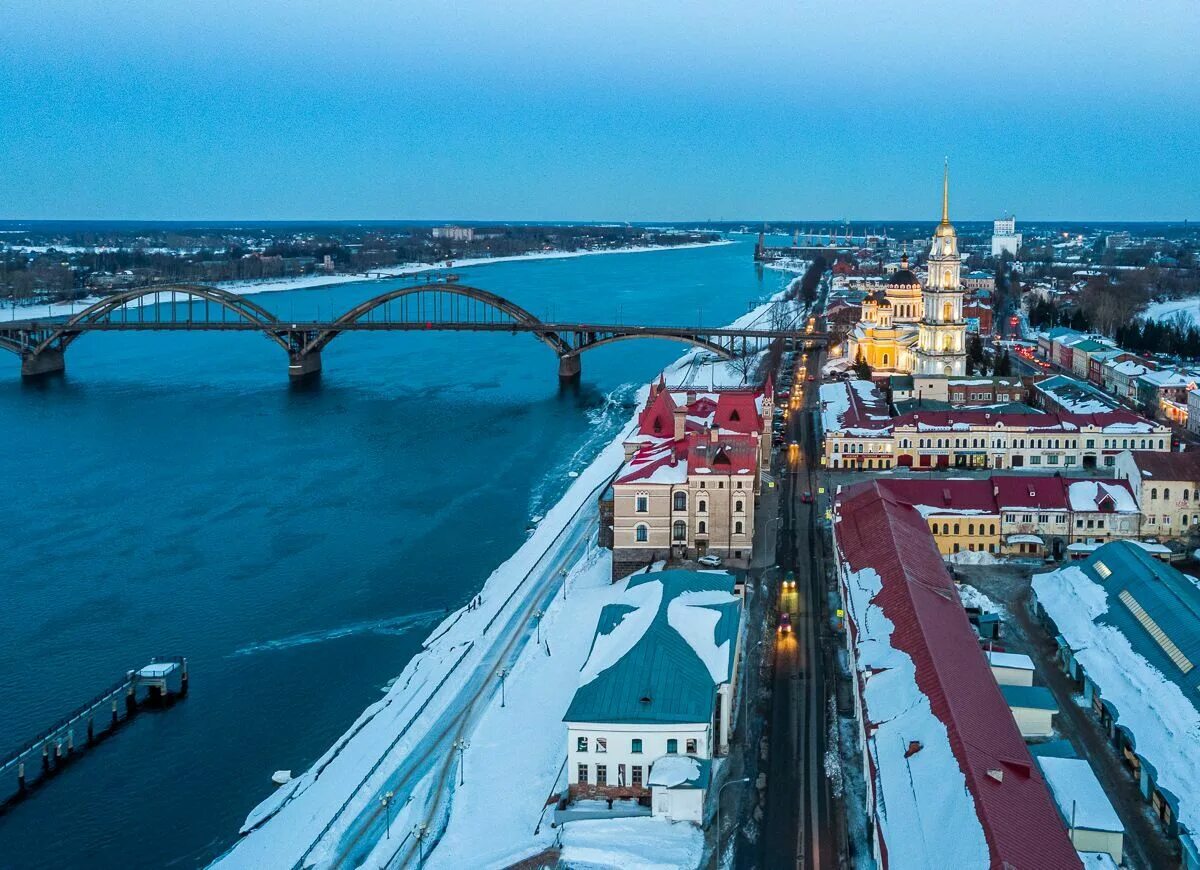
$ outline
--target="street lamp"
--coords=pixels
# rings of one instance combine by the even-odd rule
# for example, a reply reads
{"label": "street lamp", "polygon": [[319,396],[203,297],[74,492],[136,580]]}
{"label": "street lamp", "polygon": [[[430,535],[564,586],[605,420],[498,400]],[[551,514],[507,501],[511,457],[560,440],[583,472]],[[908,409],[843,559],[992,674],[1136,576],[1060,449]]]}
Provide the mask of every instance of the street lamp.
{"label": "street lamp", "polygon": [[544,610],[538,609],[532,613],[535,622],[537,633],[537,642],[540,646],[540,624],[541,620],[544,615]]}
{"label": "street lamp", "polygon": [[459,737],[454,742],[454,747],[458,752],[460,756],[460,787],[465,783],[465,751],[470,745],[469,740],[464,737]]}
{"label": "street lamp", "polygon": [[746,783],[750,781],[748,777],[744,777],[739,779],[727,781],[720,786],[718,793],[716,816],[716,855],[719,862],[721,851],[721,827],[720,822],[721,796],[725,788],[734,784]]}
{"label": "street lamp", "polygon": [[379,800],[385,810],[386,826],[386,839],[390,839],[390,806],[395,796],[393,791],[389,790],[382,795]]}
{"label": "street lamp", "polygon": [[428,825],[422,823],[415,826],[412,831],[412,835],[417,842],[418,849],[419,867],[423,867],[424,855],[423,846],[424,840],[429,836],[429,829]]}
{"label": "street lamp", "polygon": [[506,706],[505,693],[505,680],[509,672],[509,668],[500,668],[497,673],[500,680],[502,697],[502,701],[501,706],[502,708]]}

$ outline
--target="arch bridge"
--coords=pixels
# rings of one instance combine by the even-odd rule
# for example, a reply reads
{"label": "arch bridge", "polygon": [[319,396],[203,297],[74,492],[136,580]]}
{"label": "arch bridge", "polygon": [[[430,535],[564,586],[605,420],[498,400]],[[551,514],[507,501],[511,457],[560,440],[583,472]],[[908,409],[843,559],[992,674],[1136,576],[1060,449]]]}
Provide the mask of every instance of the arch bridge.
{"label": "arch bridge", "polygon": [[212,286],[191,284],[139,288],[110,295],[70,317],[0,322],[0,347],[20,357],[23,376],[37,376],[65,370],[65,350],[85,333],[123,331],[243,331],[260,333],[287,353],[291,377],[300,378],[320,373],[322,351],[340,334],[362,331],[454,331],[528,333],[549,347],[558,357],[560,378],[571,379],[581,375],[580,354],[593,348],[624,340],[653,338],[684,342],[730,360],[762,349],[777,339],[790,345],[827,343],[828,333],[803,331],[797,323],[773,324],[769,327],[691,327],[542,321],[526,309],[489,291],[450,281],[392,289],[363,302],[328,321],[294,321],[279,317],[245,296]]}

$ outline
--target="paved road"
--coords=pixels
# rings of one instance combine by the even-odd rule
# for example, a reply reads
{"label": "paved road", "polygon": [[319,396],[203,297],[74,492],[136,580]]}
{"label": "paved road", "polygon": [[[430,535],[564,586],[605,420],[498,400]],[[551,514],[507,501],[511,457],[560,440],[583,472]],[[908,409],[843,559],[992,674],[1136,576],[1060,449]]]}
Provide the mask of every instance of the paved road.
{"label": "paved road", "polygon": [[[783,515],[779,545],[780,568],[794,572],[795,588],[781,591],[780,610],[789,614],[794,630],[776,636],[768,761],[767,802],[758,867],[800,870],[837,867],[826,780],[823,767],[826,735],[826,671],[821,640],[826,583],[823,568],[824,542],[816,511],[804,494],[817,492],[819,454],[813,414],[817,404],[817,386],[798,374],[794,383],[803,389],[802,407],[791,412],[787,438],[797,446],[788,450],[782,497]],[[812,351],[801,363],[814,373],[819,372],[822,356]]]}

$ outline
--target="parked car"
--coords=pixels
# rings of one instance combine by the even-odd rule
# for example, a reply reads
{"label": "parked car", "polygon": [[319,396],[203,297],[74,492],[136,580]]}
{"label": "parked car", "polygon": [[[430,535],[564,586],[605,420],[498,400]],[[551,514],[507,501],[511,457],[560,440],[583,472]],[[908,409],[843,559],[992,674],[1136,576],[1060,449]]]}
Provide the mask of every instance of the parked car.
{"label": "parked car", "polygon": [[708,554],[697,559],[697,564],[706,567],[716,568],[721,566],[723,561],[720,556],[713,554]]}

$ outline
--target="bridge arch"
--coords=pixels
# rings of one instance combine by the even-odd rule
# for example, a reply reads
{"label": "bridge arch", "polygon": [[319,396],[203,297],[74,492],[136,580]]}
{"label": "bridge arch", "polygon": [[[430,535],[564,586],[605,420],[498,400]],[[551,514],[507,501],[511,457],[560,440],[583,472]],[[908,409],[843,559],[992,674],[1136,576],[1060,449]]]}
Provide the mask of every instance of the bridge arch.
{"label": "bridge arch", "polygon": [[[278,330],[283,329],[280,321],[266,309],[244,296],[212,286],[188,284],[136,288],[107,296],[71,317],[32,350],[34,356],[53,346],[62,350],[82,334],[82,327],[92,323],[98,323],[132,302],[166,294],[178,294],[186,297],[184,301],[202,300],[213,303],[247,321],[261,327],[266,335],[286,350],[290,347]],[[174,300],[156,299],[155,304],[171,304]]]}
{"label": "bridge arch", "polygon": [[728,349],[707,340],[693,336],[652,332],[636,332],[621,333],[582,343],[573,353],[580,354],[595,348],[621,341],[639,339],[653,339],[668,340],[686,344],[712,352],[724,359],[733,359],[737,356]]}
{"label": "bridge arch", "polygon": [[24,354],[26,349],[18,342],[4,336],[0,334],[0,348],[7,350],[19,356]]}
{"label": "bridge arch", "polygon": [[[432,327],[453,323],[503,322],[494,319],[495,312],[507,316],[517,323],[532,328],[531,333],[561,356],[572,353],[572,347],[554,331],[536,329],[544,323],[521,306],[486,290],[453,282],[425,284],[391,290],[358,304],[338,317],[329,328],[317,334],[304,348],[303,354],[319,353],[349,325],[394,301],[425,294],[450,296],[478,303],[478,307],[467,306],[468,315],[474,314],[477,319],[428,320]],[[414,320],[427,321],[422,315]],[[454,314],[460,310],[455,305]]]}

